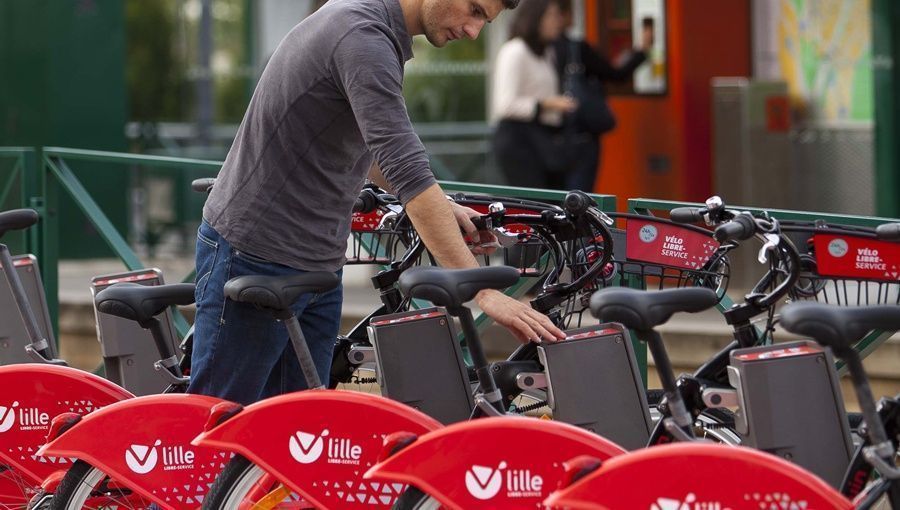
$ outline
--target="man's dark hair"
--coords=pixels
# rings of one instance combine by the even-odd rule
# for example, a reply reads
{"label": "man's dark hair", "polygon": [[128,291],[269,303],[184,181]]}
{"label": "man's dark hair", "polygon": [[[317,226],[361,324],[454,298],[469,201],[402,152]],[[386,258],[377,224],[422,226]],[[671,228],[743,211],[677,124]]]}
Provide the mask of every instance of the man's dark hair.
{"label": "man's dark hair", "polygon": [[572,0],[555,0],[555,3],[559,6],[560,10],[563,14],[567,14],[572,12]]}
{"label": "man's dark hair", "polygon": [[526,0],[516,11],[514,20],[512,22],[510,30],[510,39],[518,37],[523,39],[527,46],[538,56],[542,56],[548,43],[541,40],[540,33],[540,27],[541,19],[549,6],[554,0]]}

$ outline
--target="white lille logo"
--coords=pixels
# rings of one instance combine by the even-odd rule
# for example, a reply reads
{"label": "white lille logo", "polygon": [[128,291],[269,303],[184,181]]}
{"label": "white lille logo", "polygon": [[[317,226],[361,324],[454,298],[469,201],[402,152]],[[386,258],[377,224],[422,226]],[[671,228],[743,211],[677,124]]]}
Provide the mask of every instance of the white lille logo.
{"label": "white lille logo", "polygon": [[11,429],[15,423],[15,408],[19,406],[19,402],[13,402],[10,407],[6,407],[0,406],[0,433],[5,432]]}
{"label": "white lille logo", "polygon": [[298,462],[304,464],[309,464],[314,462],[319,459],[324,450],[325,437],[327,437],[330,432],[326,429],[318,436],[300,431],[296,432],[289,440],[289,447],[292,457]]}
{"label": "white lille logo", "polygon": [[641,227],[639,233],[639,237],[643,242],[648,243],[652,242],[656,239],[658,235],[658,231],[656,227],[648,224]]}
{"label": "white lille logo", "polygon": [[480,500],[487,500],[492,498],[497,495],[502,486],[503,478],[501,471],[507,467],[506,462],[501,462],[496,469],[489,467],[474,465],[465,473],[465,481],[467,489],[472,496]]}
{"label": "white lille logo", "polygon": [[156,466],[158,459],[156,447],[160,445],[162,441],[158,440],[151,446],[137,445],[133,444],[125,451],[125,459],[129,468],[136,473],[141,474],[146,474],[153,470]]}
{"label": "white lille logo", "polygon": [[831,241],[828,245],[828,251],[833,257],[838,258],[842,257],[848,253],[849,249],[848,243],[844,240],[839,238]]}

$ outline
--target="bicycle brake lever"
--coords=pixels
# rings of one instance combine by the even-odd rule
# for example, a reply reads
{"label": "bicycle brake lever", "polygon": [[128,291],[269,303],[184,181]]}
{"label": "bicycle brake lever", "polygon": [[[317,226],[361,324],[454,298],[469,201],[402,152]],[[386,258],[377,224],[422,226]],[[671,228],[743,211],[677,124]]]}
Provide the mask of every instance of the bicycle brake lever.
{"label": "bicycle brake lever", "polygon": [[387,222],[395,220],[399,215],[399,213],[395,211],[388,206],[390,210],[382,216],[379,222],[377,229],[380,230],[384,228]]}
{"label": "bicycle brake lever", "polygon": [[614,220],[604,212],[598,209],[596,212],[601,221],[607,225],[608,226],[612,226],[615,224],[615,220]]}
{"label": "bicycle brake lever", "polygon": [[517,244],[521,241],[519,234],[512,233],[501,227],[496,227],[490,231],[496,236],[497,241],[501,247],[506,248],[513,246]]}
{"label": "bicycle brake lever", "polygon": [[766,241],[760,250],[758,254],[758,260],[762,265],[768,261],[768,255],[769,251],[774,250],[780,243],[780,235],[768,233],[764,235]]}

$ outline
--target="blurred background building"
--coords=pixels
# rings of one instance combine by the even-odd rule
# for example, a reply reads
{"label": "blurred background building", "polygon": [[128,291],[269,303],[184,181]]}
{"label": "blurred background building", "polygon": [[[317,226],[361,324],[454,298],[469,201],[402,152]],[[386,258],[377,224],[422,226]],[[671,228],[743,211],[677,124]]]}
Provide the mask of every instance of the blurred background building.
{"label": "blurred background building", "polygon": [[[576,0],[576,31],[613,59],[633,45],[642,20],[652,17],[658,38],[654,49],[631,83],[607,90],[619,126],[606,137],[596,192],[632,197],[698,201],[719,192],[732,203],[861,214],[900,215],[900,163],[898,157],[898,69],[894,62],[900,51],[900,2],[881,0]],[[318,6],[316,0],[3,0],[0,9],[0,146],[49,145],[223,160],[262,68],[284,34]],[[491,61],[507,33],[509,13],[487,27],[479,40],[456,42],[439,51],[417,39],[414,60],[407,65],[405,90],[409,112],[430,153],[436,175],[445,179],[503,184],[491,155],[487,111]],[[94,163],[82,180],[116,224],[127,227],[136,241],[151,247],[168,235],[185,235],[179,224],[197,220],[202,197],[187,192],[186,182],[198,176],[187,171],[108,171]],[[63,232],[75,239],[91,239],[92,229],[73,214]],[[64,254],[91,257],[91,243],[63,243]]]}

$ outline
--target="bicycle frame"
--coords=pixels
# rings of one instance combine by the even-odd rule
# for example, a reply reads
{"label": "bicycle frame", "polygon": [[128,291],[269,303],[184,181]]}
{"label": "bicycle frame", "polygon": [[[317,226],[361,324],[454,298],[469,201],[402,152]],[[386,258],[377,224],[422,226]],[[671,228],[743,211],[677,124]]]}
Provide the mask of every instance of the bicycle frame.
{"label": "bicycle frame", "polygon": [[623,455],[602,463],[599,468],[553,494],[543,502],[547,507],[583,510],[603,510],[625,508],[648,508],[658,510],[701,508],[721,510],[743,508],[807,508],[821,510],[851,510],[853,504],[825,482],[799,467],[777,457],[746,448],[700,443],[682,443],[651,448]]}
{"label": "bicycle frame", "polygon": [[[218,449],[242,455],[312,504],[322,508],[389,508],[405,488],[401,483],[386,484],[363,481],[362,474],[377,461],[385,436],[401,431],[422,434],[442,427],[439,422],[414,409],[382,397],[340,390],[310,390],[273,397],[246,407],[230,403],[221,404],[210,416],[206,430],[196,437],[192,444]],[[360,417],[366,425],[360,427]]]}
{"label": "bicycle frame", "polygon": [[608,440],[574,426],[552,421],[507,417],[497,417],[459,423],[421,436],[412,443],[374,466],[364,475],[366,479],[385,481],[400,481],[419,488],[437,500],[444,508],[457,509],[534,508],[557,486],[564,474],[562,462],[572,456],[587,453],[603,460],[624,454],[625,450]]}
{"label": "bicycle frame", "polygon": [[[201,395],[168,394],[133,398],[113,404],[83,418],[68,427],[59,427],[61,432],[50,437],[49,442],[36,453],[44,458],[77,458],[108,475],[118,486],[127,488],[166,509],[175,510],[197,508],[208,490],[209,485],[230,457],[226,452],[205,446],[192,446],[191,441],[203,428],[213,407],[223,400]],[[66,414],[53,419],[55,424],[67,419]],[[45,491],[56,489],[44,486]]]}
{"label": "bicycle frame", "polygon": [[[51,418],[63,413],[74,413],[85,415],[116,402],[132,399],[132,394],[108,381],[87,372],[71,368],[46,364],[22,364],[0,367],[0,464],[8,469],[1,474],[0,493],[5,503],[7,497],[14,501],[29,496],[21,490],[38,488],[45,479],[57,472],[67,470],[71,464],[68,458],[60,457],[40,458],[36,453],[44,442],[51,425]],[[17,477],[16,483],[12,483],[10,476]],[[27,500],[18,502],[24,506]]]}

